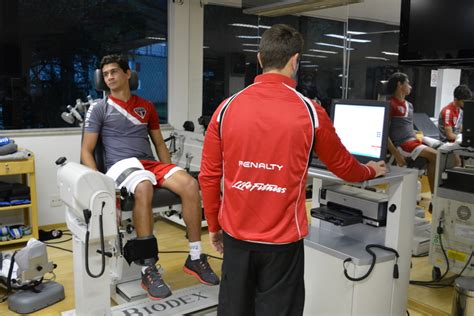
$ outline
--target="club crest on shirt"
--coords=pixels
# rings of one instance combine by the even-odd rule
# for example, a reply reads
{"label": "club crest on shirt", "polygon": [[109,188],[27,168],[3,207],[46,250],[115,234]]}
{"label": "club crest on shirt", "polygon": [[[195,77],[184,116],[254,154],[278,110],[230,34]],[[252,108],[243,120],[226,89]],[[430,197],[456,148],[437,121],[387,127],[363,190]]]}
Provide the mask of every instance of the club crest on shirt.
{"label": "club crest on shirt", "polygon": [[398,108],[397,106],[398,110],[401,114],[405,114],[405,108],[402,106],[398,106]]}
{"label": "club crest on shirt", "polygon": [[138,107],[134,109],[134,112],[138,115],[139,115],[143,120],[146,114],[146,112],[145,108],[141,107]]}

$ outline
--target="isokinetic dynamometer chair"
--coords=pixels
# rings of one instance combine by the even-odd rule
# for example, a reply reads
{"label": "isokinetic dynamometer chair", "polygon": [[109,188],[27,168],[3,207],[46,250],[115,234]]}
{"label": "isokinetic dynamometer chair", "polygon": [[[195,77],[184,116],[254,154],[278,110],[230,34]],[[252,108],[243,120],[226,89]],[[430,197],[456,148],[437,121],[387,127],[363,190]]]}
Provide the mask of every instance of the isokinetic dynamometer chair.
{"label": "isokinetic dynamometer chair", "polygon": [[[118,255],[111,258],[111,264],[112,282],[115,283],[116,291],[111,290],[112,298],[118,303],[122,303],[141,298],[144,293],[140,286],[140,267],[134,264],[129,265],[126,261],[123,255],[124,244],[135,237],[135,231],[131,219],[131,215],[134,205],[134,197],[124,187],[120,189],[120,209],[122,217],[121,227],[117,240]],[[179,212],[181,207],[181,200],[179,196],[168,189],[159,187],[154,189],[152,204],[154,210],[158,209],[162,212]],[[106,173],[105,162],[105,154],[100,136],[94,150],[94,155],[97,167],[100,172]],[[105,92],[110,91],[105,83],[100,69],[97,69],[94,74],[94,81],[96,90]],[[130,90],[136,90],[138,87],[138,77],[136,72],[133,70],[129,82]]]}

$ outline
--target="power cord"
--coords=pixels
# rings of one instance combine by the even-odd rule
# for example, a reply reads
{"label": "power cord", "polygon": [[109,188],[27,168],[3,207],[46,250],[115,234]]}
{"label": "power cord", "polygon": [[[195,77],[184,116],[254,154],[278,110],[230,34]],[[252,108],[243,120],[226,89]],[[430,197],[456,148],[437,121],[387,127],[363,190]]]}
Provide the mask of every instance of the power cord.
{"label": "power cord", "polygon": [[[437,229],[437,233],[439,236],[440,246],[445,259],[446,265],[446,269],[442,276],[436,279],[430,281],[410,280],[409,284],[415,285],[436,288],[450,287],[452,282],[448,284],[440,283],[438,282],[442,280],[443,280],[445,276],[446,276],[450,269],[449,258],[448,260],[447,254],[444,248],[442,234],[443,236],[444,230],[443,226],[444,220],[444,213],[442,213],[439,220]],[[469,258],[468,263],[470,260]]]}
{"label": "power cord", "polygon": [[376,260],[376,256],[374,252],[373,252],[371,248],[376,248],[391,252],[395,254],[395,262],[393,272],[393,278],[398,280],[399,276],[398,261],[399,257],[399,253],[395,249],[375,244],[370,244],[365,247],[365,249],[372,257],[372,261],[370,265],[369,269],[366,274],[360,277],[353,277],[349,276],[346,267],[346,263],[352,261],[352,258],[348,258],[343,261],[344,274],[347,279],[354,282],[361,281],[367,278],[370,274],[375,266]]}
{"label": "power cord", "polygon": [[103,210],[105,206],[105,201],[102,202],[101,212],[99,216],[100,241],[101,251],[100,249],[101,259],[101,269],[98,274],[94,274],[90,271],[89,262],[89,237],[90,233],[89,228],[89,224],[92,213],[91,211],[87,209],[83,210],[85,220],[87,229],[85,239],[85,268],[88,275],[92,278],[98,278],[104,274],[106,265],[105,260],[106,253],[105,252],[105,246],[103,230]]}

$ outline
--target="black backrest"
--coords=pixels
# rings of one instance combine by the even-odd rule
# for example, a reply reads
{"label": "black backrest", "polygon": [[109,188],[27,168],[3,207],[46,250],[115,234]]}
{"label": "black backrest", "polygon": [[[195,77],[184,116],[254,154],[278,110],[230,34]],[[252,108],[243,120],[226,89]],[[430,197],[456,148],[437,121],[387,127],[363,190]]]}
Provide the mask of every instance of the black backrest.
{"label": "black backrest", "polygon": [[97,168],[99,172],[105,173],[106,171],[105,158],[105,154],[102,142],[100,135],[99,136],[96,145],[94,149],[94,156]]}
{"label": "black backrest", "polygon": [[429,137],[437,139],[440,139],[439,130],[426,113],[414,113],[413,116],[413,121],[415,129],[419,130],[419,131],[423,132],[423,135]]}

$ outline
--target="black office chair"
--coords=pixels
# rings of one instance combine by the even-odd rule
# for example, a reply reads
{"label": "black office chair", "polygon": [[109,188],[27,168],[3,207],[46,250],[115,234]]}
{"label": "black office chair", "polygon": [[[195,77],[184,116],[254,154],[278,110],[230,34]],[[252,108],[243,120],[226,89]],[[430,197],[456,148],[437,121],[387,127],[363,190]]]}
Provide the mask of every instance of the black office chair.
{"label": "black office chair", "polygon": [[[152,203],[153,208],[170,206],[174,205],[181,204],[180,196],[165,188],[155,188]],[[97,167],[99,171],[104,173],[106,172],[105,163],[105,154],[100,136],[94,150],[94,155]],[[134,202],[133,195],[127,193],[122,191],[121,210],[124,211],[129,211],[133,210]],[[105,83],[100,69],[96,69],[94,76],[95,89],[99,91],[109,91],[109,89]],[[131,77],[129,80],[130,90],[132,91],[138,89],[138,74],[133,70]]]}

